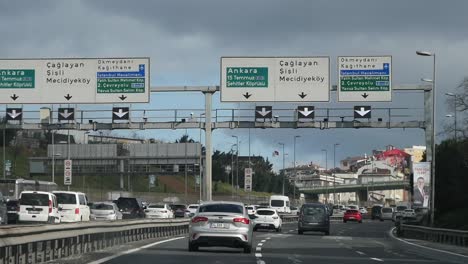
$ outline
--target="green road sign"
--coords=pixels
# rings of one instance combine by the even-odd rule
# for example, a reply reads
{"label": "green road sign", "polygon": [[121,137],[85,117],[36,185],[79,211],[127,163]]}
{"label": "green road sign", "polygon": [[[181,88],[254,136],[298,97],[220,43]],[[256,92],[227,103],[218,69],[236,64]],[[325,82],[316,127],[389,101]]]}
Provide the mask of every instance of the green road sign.
{"label": "green road sign", "polygon": [[226,67],[226,87],[235,88],[268,88],[268,67]]}
{"label": "green road sign", "polygon": [[340,78],[341,88],[341,92],[367,91],[389,91],[390,87],[389,76],[343,76]]}
{"label": "green road sign", "polygon": [[35,70],[15,69],[0,69],[0,89],[14,89],[31,88],[35,88]]}
{"label": "green road sign", "polygon": [[97,92],[100,93],[145,93],[145,78],[99,78],[97,81]]}

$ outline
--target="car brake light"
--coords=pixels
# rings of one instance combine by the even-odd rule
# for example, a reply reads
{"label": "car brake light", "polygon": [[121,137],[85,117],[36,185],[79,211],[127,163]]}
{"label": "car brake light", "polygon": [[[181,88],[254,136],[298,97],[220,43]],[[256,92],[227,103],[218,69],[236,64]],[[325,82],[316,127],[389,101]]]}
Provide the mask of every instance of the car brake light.
{"label": "car brake light", "polygon": [[208,219],[207,217],[203,217],[200,216],[196,217],[192,219],[192,223],[205,222],[209,221],[208,220]]}
{"label": "car brake light", "polygon": [[50,199],[48,202],[49,209],[49,213],[52,213],[52,202]]}
{"label": "car brake light", "polygon": [[80,212],[79,208],[75,208],[75,214],[79,214]]}
{"label": "car brake light", "polygon": [[250,222],[250,220],[246,218],[235,218],[234,217],[233,222],[238,223],[249,224]]}

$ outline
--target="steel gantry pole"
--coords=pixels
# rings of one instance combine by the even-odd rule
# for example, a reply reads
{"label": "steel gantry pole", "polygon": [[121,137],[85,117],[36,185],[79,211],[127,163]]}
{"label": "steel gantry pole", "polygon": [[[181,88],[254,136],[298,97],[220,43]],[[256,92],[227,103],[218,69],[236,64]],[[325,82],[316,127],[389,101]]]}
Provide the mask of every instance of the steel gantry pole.
{"label": "steel gantry pole", "polygon": [[296,139],[301,137],[299,135],[295,135],[297,136],[294,136],[294,148],[293,155],[294,169],[294,173],[293,190],[293,200],[295,204],[296,196],[295,192],[296,188],[296,180],[297,176],[296,159]]}
{"label": "steel gantry pole", "polygon": [[205,99],[205,144],[206,148],[205,153],[205,167],[206,165],[204,183],[205,197],[205,201],[212,201],[212,125],[211,121],[212,115],[212,96],[215,91],[204,91]]}
{"label": "steel gantry pole", "polygon": [[[326,189],[326,195],[325,200],[328,205],[328,200],[329,196],[328,191],[328,175],[325,174],[326,179],[325,183]],[[322,152],[325,152],[325,171],[328,171],[328,164],[327,160],[328,158],[327,151],[328,153],[327,149],[322,149]]]}
{"label": "steel gantry pole", "polygon": [[336,163],[336,146],[337,146],[341,145],[339,143],[335,143],[334,146],[334,160],[333,177],[333,203],[336,204],[336,185],[335,187],[336,183],[335,177]]}
{"label": "steel gantry pole", "polygon": [[[432,83],[431,96],[431,104],[432,108],[431,123],[432,132],[430,138],[430,145],[431,153],[426,157],[430,158],[431,166],[431,188],[430,217],[430,221],[431,225],[434,225],[435,207],[435,172],[436,156],[435,152],[436,150],[435,146],[436,136],[436,118],[435,114],[436,108],[436,54],[431,52],[423,51],[416,51],[416,54],[422,56],[433,56],[433,76],[432,80],[422,79],[427,82]],[[426,104],[425,112],[428,110]],[[427,155],[430,152],[426,151]],[[426,135],[426,140],[428,138]]]}
{"label": "steel gantry pole", "polygon": [[239,172],[239,158],[238,160],[239,154],[239,140],[238,136],[232,135],[233,138],[236,138],[236,170],[236,195],[238,194],[238,190],[239,182],[238,184]]}

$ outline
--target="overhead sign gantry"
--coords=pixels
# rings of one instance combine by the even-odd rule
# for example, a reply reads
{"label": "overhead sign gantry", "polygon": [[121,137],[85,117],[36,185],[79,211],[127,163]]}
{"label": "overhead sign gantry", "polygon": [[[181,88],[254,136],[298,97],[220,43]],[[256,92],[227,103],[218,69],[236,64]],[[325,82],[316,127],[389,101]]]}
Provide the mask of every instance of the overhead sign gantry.
{"label": "overhead sign gantry", "polygon": [[52,59],[12,59],[0,60],[0,104],[40,104],[97,103],[142,103],[149,102],[150,86],[149,72],[150,68],[150,58],[99,58],[69,59],[56,58]]}

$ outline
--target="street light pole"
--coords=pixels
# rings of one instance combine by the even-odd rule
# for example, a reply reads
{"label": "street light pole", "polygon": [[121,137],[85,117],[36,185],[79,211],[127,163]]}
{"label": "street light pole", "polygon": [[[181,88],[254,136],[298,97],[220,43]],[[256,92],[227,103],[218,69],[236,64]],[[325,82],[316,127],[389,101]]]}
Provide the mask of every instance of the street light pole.
{"label": "street light pole", "polygon": [[238,189],[239,183],[238,185],[239,171],[239,159],[238,161],[239,153],[239,140],[238,136],[233,135],[233,136],[231,137],[236,138],[236,146],[237,144],[236,151],[237,149],[236,154],[236,196],[238,193]]}
{"label": "street light pole", "polygon": [[337,146],[341,145],[339,143],[335,143],[334,146],[334,160],[333,177],[333,202],[335,205],[336,201],[336,186],[335,188],[336,183],[335,178],[336,162],[336,146]]}
{"label": "street light pole", "polygon": [[53,130],[52,133],[52,182],[56,183],[55,182],[55,145],[54,143],[55,137],[54,138],[55,130]]}
{"label": "street light pole", "polygon": [[[326,178],[325,187],[326,185],[326,195],[325,200],[328,205],[329,192],[328,194],[328,175],[325,174]],[[326,166],[325,171],[329,170],[328,169],[328,164],[327,160],[328,158],[327,151],[328,153],[327,149],[322,149],[322,152],[325,152],[325,160]]]}
{"label": "street light pole", "polygon": [[295,203],[296,197],[295,193],[296,187],[297,170],[296,167],[296,139],[301,137],[299,135],[295,135],[297,136],[294,136],[294,151],[293,155],[294,159],[294,177],[293,194],[293,200]]}
{"label": "street light pole", "polygon": [[431,125],[432,129],[431,142],[431,150],[432,148],[431,155],[431,192],[430,217],[431,225],[434,225],[435,195],[435,165],[436,161],[435,154],[436,125],[435,127],[436,119],[435,113],[436,109],[436,54],[431,52],[423,51],[416,51],[416,54],[422,56],[433,56],[433,76],[432,80],[427,81],[432,83],[432,88],[431,92],[432,98],[432,120]]}
{"label": "street light pole", "polygon": [[284,197],[285,191],[285,151],[284,153],[285,149],[285,144],[283,143],[279,143],[277,144],[282,145],[283,159],[283,169],[282,171],[283,173],[282,177],[283,175],[282,182],[282,194]]}
{"label": "street light pole", "polygon": [[230,153],[231,151],[231,198],[235,197],[234,196],[234,165],[233,152],[234,154],[233,147],[236,146],[237,148],[237,144],[233,144],[231,147]]}

